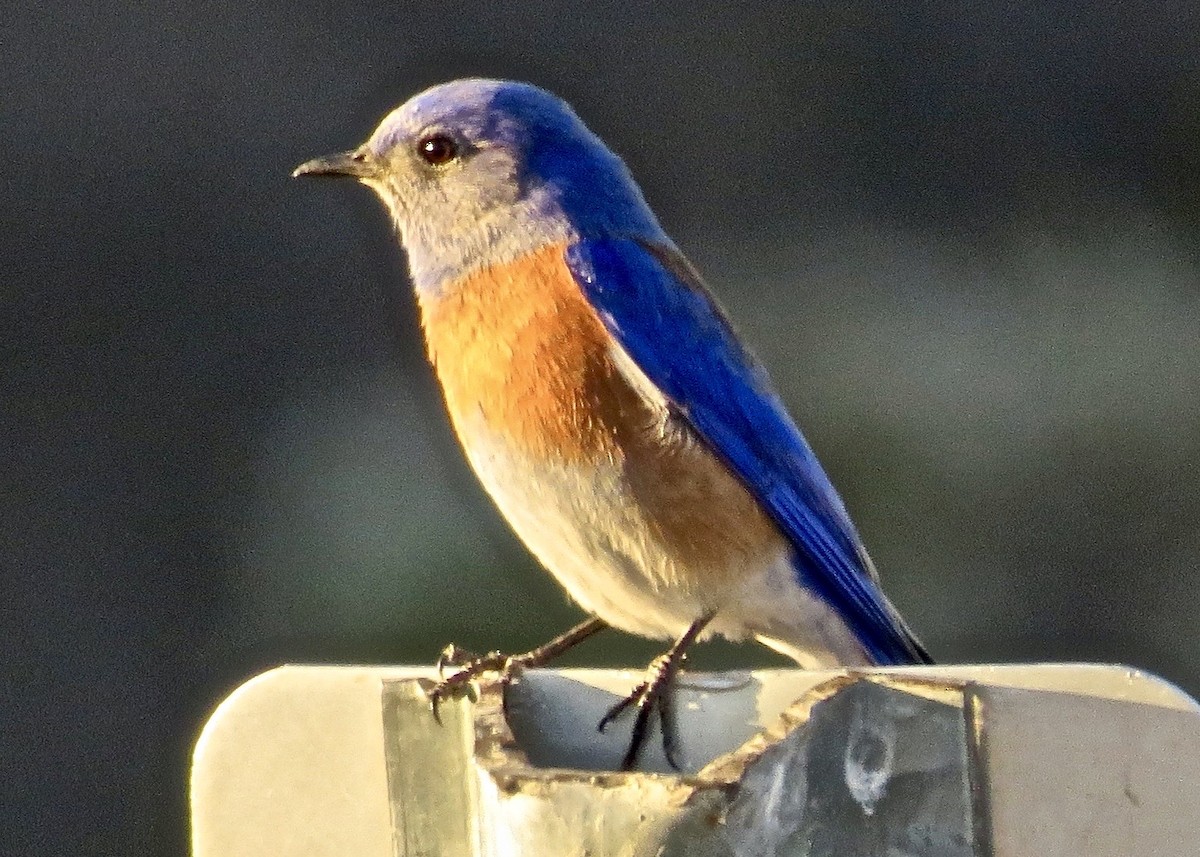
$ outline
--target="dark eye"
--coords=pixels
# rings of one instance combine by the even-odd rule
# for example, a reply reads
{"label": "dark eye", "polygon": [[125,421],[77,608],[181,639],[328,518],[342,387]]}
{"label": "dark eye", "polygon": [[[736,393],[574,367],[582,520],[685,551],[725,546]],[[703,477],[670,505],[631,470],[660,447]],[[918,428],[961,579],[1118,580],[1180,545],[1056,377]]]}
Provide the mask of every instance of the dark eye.
{"label": "dark eye", "polygon": [[448,135],[441,133],[433,133],[422,137],[417,143],[417,151],[420,157],[427,163],[434,166],[443,165],[455,159],[459,153],[458,144]]}

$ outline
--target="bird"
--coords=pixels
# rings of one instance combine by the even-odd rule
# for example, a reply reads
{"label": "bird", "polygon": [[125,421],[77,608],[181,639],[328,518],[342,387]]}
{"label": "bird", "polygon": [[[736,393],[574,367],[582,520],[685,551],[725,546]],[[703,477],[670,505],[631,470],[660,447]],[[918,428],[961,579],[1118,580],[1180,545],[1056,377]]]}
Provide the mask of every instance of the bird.
{"label": "bird", "polygon": [[513,531],[589,617],[556,639],[525,654],[470,656],[448,646],[444,661],[461,668],[430,691],[432,705],[483,672],[544,663],[606,627],[672,643],[636,688],[604,715],[602,731],[629,710],[637,711],[622,768],[634,768],[656,715],[668,761],[678,769],[672,686],[692,643],[714,636],[756,640],[807,668],[932,664],[926,650],[881,589],[880,579],[840,497],[773,385],[693,266],[664,231],[624,162],[559,97],[529,83],[470,77],[427,88],[388,114],[359,148],[303,162],[292,175],[350,177],[374,190],[390,214],[405,253],[427,348],[454,430],[474,472]]}

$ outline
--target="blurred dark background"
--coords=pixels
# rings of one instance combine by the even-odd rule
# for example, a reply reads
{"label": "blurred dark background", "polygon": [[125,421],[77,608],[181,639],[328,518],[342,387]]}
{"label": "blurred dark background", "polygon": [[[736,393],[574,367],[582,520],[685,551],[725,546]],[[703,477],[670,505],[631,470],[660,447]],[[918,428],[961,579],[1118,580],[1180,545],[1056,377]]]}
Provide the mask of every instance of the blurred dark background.
{"label": "blurred dark background", "polygon": [[[166,855],[186,852],[186,767],[197,730],[220,699],[245,678],[283,661],[429,663],[445,642],[523,650],[580,618],[493,512],[456,449],[424,359],[402,259],[381,208],[364,188],[289,180],[301,159],[358,144],[386,111],[426,85],[467,74],[524,78],[560,93],[629,163],[667,228],[701,269],[766,362],[847,501],[897,603],[941,661],[1080,660],[1134,663],[1200,693],[1197,556],[1200,551],[1200,290],[1196,244],[1200,236],[1200,29],[1196,3],[1172,2],[672,4],[637,13],[625,2],[499,4],[236,2],[110,4],[64,0],[9,10],[0,40],[2,200],[0,495],[0,854]],[[574,664],[640,664],[658,647],[608,634],[571,658]],[[778,663],[754,648],[713,645],[698,656],[701,666]]]}

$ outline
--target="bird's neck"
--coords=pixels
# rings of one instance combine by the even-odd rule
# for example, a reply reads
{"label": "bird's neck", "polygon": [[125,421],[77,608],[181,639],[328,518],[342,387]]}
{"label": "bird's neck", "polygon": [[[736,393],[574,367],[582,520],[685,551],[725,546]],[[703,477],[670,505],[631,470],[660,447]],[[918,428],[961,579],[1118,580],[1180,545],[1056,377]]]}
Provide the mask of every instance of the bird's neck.
{"label": "bird's neck", "polygon": [[514,264],[554,246],[565,246],[581,238],[613,237],[637,239],[652,244],[673,246],[632,182],[616,182],[614,187],[581,200],[577,191],[548,185],[530,190],[524,199],[470,219],[445,222],[432,215],[419,220],[420,225],[406,228],[403,222],[415,220],[394,212],[408,257],[411,278],[418,292],[436,294],[449,284],[457,283],[488,268]]}
{"label": "bird's neck", "polygon": [[449,224],[432,222],[425,228],[401,229],[413,284],[420,295],[437,295],[449,286],[474,276],[485,269],[509,264],[543,251],[550,246],[567,244],[577,239],[580,233],[567,217],[541,212],[530,201],[485,214],[468,222]]}

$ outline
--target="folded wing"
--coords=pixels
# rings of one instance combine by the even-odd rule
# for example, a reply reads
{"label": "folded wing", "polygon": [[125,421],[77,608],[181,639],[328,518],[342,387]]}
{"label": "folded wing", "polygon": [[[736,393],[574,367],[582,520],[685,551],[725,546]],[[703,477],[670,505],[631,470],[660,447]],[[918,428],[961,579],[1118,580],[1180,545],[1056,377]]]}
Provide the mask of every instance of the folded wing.
{"label": "folded wing", "polygon": [[566,251],[567,266],[612,336],[694,430],[728,465],[758,499],[795,547],[797,571],[802,583],[833,607],[848,623],[874,661],[880,664],[929,663],[929,656],[879,588],[873,568],[836,491],[758,363],[742,347],[730,325],[689,264],[675,250],[626,239],[585,239],[572,244]]}

